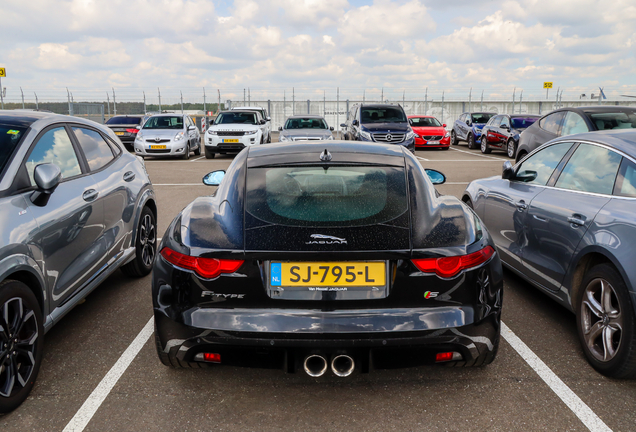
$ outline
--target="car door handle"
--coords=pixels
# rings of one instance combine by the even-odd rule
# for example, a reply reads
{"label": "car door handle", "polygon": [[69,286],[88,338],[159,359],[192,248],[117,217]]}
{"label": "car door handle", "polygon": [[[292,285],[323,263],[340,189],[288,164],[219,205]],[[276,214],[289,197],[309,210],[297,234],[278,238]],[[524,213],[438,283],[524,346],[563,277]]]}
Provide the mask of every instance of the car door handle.
{"label": "car door handle", "polygon": [[528,206],[524,201],[518,201],[520,202],[516,202],[516,204],[517,208],[521,211],[525,210],[529,207]]}
{"label": "car door handle", "polygon": [[[583,220],[579,215],[575,215],[567,218],[568,222],[569,222],[573,225],[580,226],[584,226],[585,222],[584,218]],[[576,217],[577,216],[578,216],[580,217]]]}
{"label": "car door handle", "polygon": [[131,171],[127,171],[123,176],[123,180],[127,182],[133,181],[135,177],[135,173]]}
{"label": "car door handle", "polygon": [[92,201],[96,199],[98,195],[98,191],[94,189],[89,189],[84,192],[82,196],[84,200],[88,202]]}
{"label": "car door handle", "polygon": [[548,222],[548,219],[547,218],[543,218],[536,215],[533,215],[533,218],[541,222]]}

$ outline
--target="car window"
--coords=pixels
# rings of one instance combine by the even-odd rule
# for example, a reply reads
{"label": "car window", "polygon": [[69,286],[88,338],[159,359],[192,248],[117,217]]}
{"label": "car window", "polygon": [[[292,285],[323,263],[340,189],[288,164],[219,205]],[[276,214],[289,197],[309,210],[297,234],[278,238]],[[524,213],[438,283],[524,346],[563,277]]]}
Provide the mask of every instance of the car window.
{"label": "car window", "polygon": [[614,195],[632,197],[636,197],[636,164],[626,158],[623,158],[614,189]]}
{"label": "car window", "polygon": [[68,134],[64,127],[59,127],[49,130],[43,134],[34,147],[25,164],[30,180],[32,186],[36,185],[33,174],[36,166],[45,163],[52,163],[56,165],[60,168],[63,180],[64,179],[76,176],[82,173],[78,159]]}
{"label": "car window", "polygon": [[527,128],[534,123],[537,119],[537,117],[514,117],[512,118],[511,119],[512,127],[515,129],[522,129]]}
{"label": "car window", "polygon": [[215,125],[220,124],[238,124],[257,125],[257,114],[253,112],[225,112],[218,115],[214,122]]}
{"label": "car window", "polygon": [[403,110],[398,107],[364,107],[361,111],[361,118],[363,123],[395,122],[407,122],[407,119]]}
{"label": "car window", "polygon": [[555,186],[559,188],[605,194],[611,194],[613,189],[621,158],[617,153],[605,148],[588,144],[581,144],[576,150],[565,166]]}
{"label": "car window", "polygon": [[88,162],[91,171],[95,171],[100,169],[109,163],[114,159],[114,156],[110,146],[98,132],[87,128],[73,127],[73,130],[78,140]]}
{"label": "car window", "polygon": [[22,127],[16,127],[11,125],[0,124],[0,172],[2,172],[14,151],[18,146],[20,142],[25,135],[26,128]]}
{"label": "car window", "polygon": [[571,135],[571,134],[588,132],[589,130],[583,118],[578,114],[574,112],[566,112],[565,119],[562,126],[561,135]]}
{"label": "car window", "polygon": [[601,113],[586,113],[588,117],[596,127],[598,130],[617,129],[627,129],[636,128],[636,112],[603,112]]}
{"label": "car window", "polygon": [[141,123],[141,117],[134,117],[120,116],[116,116],[118,117],[113,117],[106,122],[106,124],[112,125],[117,124],[132,125],[136,125]]}
{"label": "car window", "polygon": [[289,118],[286,122],[284,129],[328,129],[326,122],[321,118]]}
{"label": "car window", "polygon": [[510,119],[506,116],[502,116],[502,121],[501,119],[500,127],[506,126],[506,127],[510,128]]}
{"label": "car window", "polygon": [[404,170],[396,167],[368,166],[345,167],[303,166],[288,167],[254,168],[248,170],[247,183],[246,212],[259,219],[278,224],[294,226],[336,226],[344,224],[348,226],[357,226],[380,223],[394,219],[405,212],[408,208]]}
{"label": "car window", "polygon": [[556,135],[558,135],[561,122],[565,113],[566,112],[558,112],[551,114],[540,120],[539,124],[541,128]]}
{"label": "car window", "polygon": [[482,124],[483,123],[487,123],[487,121],[495,114],[487,113],[475,113],[471,115],[472,123]]}
{"label": "car window", "polygon": [[552,174],[564,156],[571,147],[573,143],[561,143],[549,146],[537,152],[532,155],[522,163],[516,173],[516,180],[525,182],[531,184],[546,185]]}
{"label": "car window", "polygon": [[462,114],[459,118],[459,120],[460,122],[464,122],[466,117],[466,114]]}

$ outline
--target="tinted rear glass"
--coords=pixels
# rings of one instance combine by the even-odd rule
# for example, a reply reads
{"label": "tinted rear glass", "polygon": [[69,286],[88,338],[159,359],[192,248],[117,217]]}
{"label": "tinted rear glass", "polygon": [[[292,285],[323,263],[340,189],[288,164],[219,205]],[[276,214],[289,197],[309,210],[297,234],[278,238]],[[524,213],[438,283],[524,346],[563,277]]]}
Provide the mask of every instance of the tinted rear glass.
{"label": "tinted rear glass", "polygon": [[25,134],[26,128],[22,128],[0,124],[0,173],[2,173],[11,156]]}
{"label": "tinted rear glass", "polygon": [[511,117],[512,127],[515,129],[519,129],[526,128],[533,124],[539,118],[533,117],[513,117],[512,119]]}
{"label": "tinted rear glass", "polygon": [[586,113],[598,130],[619,129],[627,129],[636,128],[636,112],[611,112],[609,113]]}
{"label": "tinted rear glass", "polygon": [[246,211],[258,219],[277,224],[297,226],[356,226],[381,223],[394,219],[408,210],[404,169],[395,167],[367,166],[362,167],[334,166],[327,168],[320,166],[296,167],[253,168],[248,171]]}
{"label": "tinted rear glass", "polygon": [[106,122],[106,124],[113,125],[117,124],[134,125],[140,124],[142,118],[138,117],[113,117]]}
{"label": "tinted rear glass", "polygon": [[487,113],[475,113],[471,115],[472,121],[472,123],[476,123],[480,124],[483,123],[487,123],[494,115],[495,114]]}

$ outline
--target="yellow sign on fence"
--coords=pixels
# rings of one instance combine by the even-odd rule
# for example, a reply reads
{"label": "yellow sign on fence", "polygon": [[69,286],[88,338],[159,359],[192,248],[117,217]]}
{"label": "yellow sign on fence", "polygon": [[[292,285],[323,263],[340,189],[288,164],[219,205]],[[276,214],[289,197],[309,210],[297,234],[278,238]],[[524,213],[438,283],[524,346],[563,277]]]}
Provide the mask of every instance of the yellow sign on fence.
{"label": "yellow sign on fence", "polygon": [[543,84],[543,88],[549,89],[553,88],[553,82],[544,82]]}
{"label": "yellow sign on fence", "polygon": [[6,77],[6,69],[4,68],[0,68],[0,77]]}

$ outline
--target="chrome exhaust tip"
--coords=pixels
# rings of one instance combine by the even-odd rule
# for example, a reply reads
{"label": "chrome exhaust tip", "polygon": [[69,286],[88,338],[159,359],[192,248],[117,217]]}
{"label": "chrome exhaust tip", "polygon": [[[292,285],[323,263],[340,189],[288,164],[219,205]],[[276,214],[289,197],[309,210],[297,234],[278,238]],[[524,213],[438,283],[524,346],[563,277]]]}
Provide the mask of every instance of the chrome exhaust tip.
{"label": "chrome exhaust tip", "polygon": [[318,377],[322,376],[326,372],[328,367],[327,360],[321,355],[314,354],[306,357],[303,364],[305,372],[312,377]]}
{"label": "chrome exhaust tip", "polygon": [[331,368],[333,372],[336,376],[342,377],[346,377],[352,374],[355,368],[355,363],[352,357],[345,355],[338,355],[333,358],[331,364]]}

